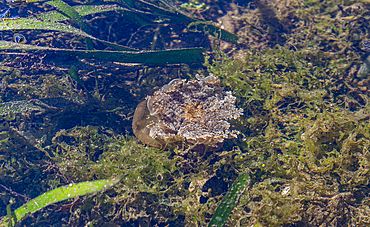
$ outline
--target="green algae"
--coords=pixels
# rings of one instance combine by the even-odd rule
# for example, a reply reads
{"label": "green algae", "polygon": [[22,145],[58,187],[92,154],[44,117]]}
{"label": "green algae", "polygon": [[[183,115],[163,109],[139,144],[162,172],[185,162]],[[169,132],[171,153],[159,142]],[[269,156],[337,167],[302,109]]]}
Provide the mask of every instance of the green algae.
{"label": "green algae", "polygon": [[[356,84],[341,83],[352,63],[345,66],[347,52],[339,52],[335,55],[319,52],[314,49],[300,49],[276,46],[260,50],[250,49],[242,53],[237,53],[233,59],[229,59],[221,53],[217,56],[218,61],[206,64],[210,73],[220,76],[225,86],[234,92],[238,98],[238,103],[249,113],[239,120],[233,122],[235,128],[244,133],[244,137],[240,141],[241,153],[235,158],[233,166],[242,170],[247,167],[251,169],[252,186],[247,196],[242,196],[239,205],[235,208],[227,222],[231,226],[242,225],[282,226],[290,223],[314,225],[336,225],[341,222],[363,225],[367,222],[365,218],[356,218],[365,210],[353,209],[354,202],[359,198],[354,195],[366,185],[368,162],[367,155],[368,131],[368,106],[364,95],[346,97],[343,86],[355,89]],[[355,54],[351,54],[352,61],[358,58]],[[331,216],[327,219],[323,218],[325,213]],[[349,213],[353,214],[355,218],[350,220]],[[235,162],[240,158],[241,162]]]}
{"label": "green algae", "polygon": [[[149,208],[144,204],[139,205],[141,200],[145,200],[150,206],[161,206],[165,208],[175,204],[180,207],[186,204],[180,205],[180,196],[177,196],[167,201],[163,194],[172,195],[183,185],[184,179],[178,169],[177,163],[181,157],[170,159],[171,152],[143,146],[132,140],[126,140],[124,137],[112,134],[109,136],[98,134],[98,128],[87,127],[89,128],[76,128],[70,132],[59,132],[54,139],[56,148],[49,147],[59,153],[54,153],[55,159],[60,165],[61,171],[65,172],[68,176],[80,181],[99,176],[100,177],[111,175],[122,174],[122,178],[125,183],[119,188],[120,194],[114,198],[115,204],[110,209],[119,209],[122,213],[122,217],[126,221],[144,216],[136,206],[138,205],[143,208]],[[85,141],[78,147],[70,146],[65,140],[70,141]],[[94,161],[97,157],[96,151],[102,155],[98,156],[99,161]],[[98,150],[104,150],[103,154]],[[161,217],[167,219],[170,217]],[[89,171],[88,175],[84,174]],[[89,149],[89,153],[85,152]],[[169,186],[167,182],[171,182]],[[76,160],[72,162],[69,160]]]}
{"label": "green algae", "polygon": [[[77,182],[106,178],[122,175],[125,179],[110,194],[84,199],[81,209],[75,208],[70,216],[71,223],[87,223],[94,219],[97,225],[109,222],[119,225],[154,222],[178,226],[206,226],[228,190],[233,190],[232,184],[240,172],[249,170],[251,183],[248,193],[240,195],[239,201],[226,221],[226,226],[286,226],[290,225],[321,226],[367,226],[369,222],[370,206],[368,195],[370,159],[369,150],[370,138],[368,94],[368,83],[365,78],[356,78],[356,71],[366,57],[357,44],[363,39],[368,28],[367,18],[368,10],[360,4],[353,5],[349,2],[340,2],[347,10],[339,10],[338,1],[288,1],[293,4],[277,4],[276,18],[282,21],[301,20],[307,24],[294,28],[287,24],[287,41],[278,46],[268,39],[269,32],[262,19],[248,29],[267,35],[259,40],[257,32],[248,34],[261,42],[254,46],[252,41],[245,41],[249,46],[230,58],[219,50],[215,60],[205,64],[208,72],[220,77],[225,88],[230,90],[237,96],[238,106],[244,108],[246,113],[243,118],[231,122],[234,128],[243,133],[240,138],[226,141],[224,150],[211,154],[200,154],[192,151],[182,152],[181,147],[173,151],[147,147],[134,138],[126,136],[101,126],[72,127],[66,130],[59,128],[52,131],[53,139],[48,143],[40,143],[36,146],[50,156],[59,170],[56,180],[45,185],[63,185],[64,178]],[[30,85],[24,82],[30,79],[14,73],[4,79],[16,92],[17,97],[56,97],[64,93],[84,97],[73,84],[61,83],[70,77],[44,76],[47,85]],[[135,94],[138,98],[129,97],[136,102],[152,88],[164,84],[166,80],[155,76],[157,69],[147,69],[151,72],[133,83],[126,93]],[[125,120],[130,117],[129,103],[117,104],[119,99],[107,84],[100,83],[99,92],[108,100],[101,99],[100,111],[116,111],[120,106]],[[23,173],[20,165],[27,166],[23,159],[8,150],[7,154],[1,157],[5,168],[4,175]],[[13,141],[7,132],[2,134],[2,148],[6,148]],[[95,88],[95,80],[86,81],[87,91]],[[113,88],[124,87],[118,82],[114,82]],[[27,86],[16,84],[17,79]],[[41,92],[37,86],[46,87]],[[98,209],[91,212],[91,206]],[[4,93],[12,93],[8,89]]]}

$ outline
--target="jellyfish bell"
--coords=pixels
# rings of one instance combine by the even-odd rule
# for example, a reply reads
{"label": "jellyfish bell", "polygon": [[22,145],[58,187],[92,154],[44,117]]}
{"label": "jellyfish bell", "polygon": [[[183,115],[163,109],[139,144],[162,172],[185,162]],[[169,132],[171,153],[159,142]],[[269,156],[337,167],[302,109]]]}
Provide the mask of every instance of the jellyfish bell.
{"label": "jellyfish bell", "polygon": [[143,142],[151,146],[164,148],[165,147],[174,147],[187,148],[196,151],[214,151],[222,148],[224,140],[233,137],[237,137],[238,131],[230,131],[230,126],[229,119],[236,119],[242,115],[243,109],[236,108],[235,103],[236,98],[229,92],[225,92],[220,85],[219,79],[211,74],[207,77],[196,75],[197,80],[191,80],[186,83],[186,80],[176,79],[153,92],[140,102],[135,111],[133,122],[133,130],[135,135]]}
{"label": "jellyfish bell", "polygon": [[179,137],[174,136],[173,138],[162,139],[162,138],[158,136],[154,139],[151,134],[151,129],[154,125],[158,123],[158,119],[157,114],[153,114],[148,107],[151,105],[147,103],[150,102],[150,96],[148,96],[140,102],[136,108],[133,119],[133,132],[136,137],[142,142],[150,146],[160,148],[181,147],[186,148],[190,148],[195,151],[216,151],[222,148],[223,143],[217,143],[214,147],[210,147],[204,144],[193,144],[191,146]]}
{"label": "jellyfish bell", "polygon": [[162,147],[163,144],[151,137],[150,137],[149,133],[150,133],[151,126],[158,122],[158,118],[154,115],[151,115],[147,105],[147,100],[143,99],[138,105],[135,111],[133,119],[133,131],[136,137],[144,143],[151,146],[156,147]]}

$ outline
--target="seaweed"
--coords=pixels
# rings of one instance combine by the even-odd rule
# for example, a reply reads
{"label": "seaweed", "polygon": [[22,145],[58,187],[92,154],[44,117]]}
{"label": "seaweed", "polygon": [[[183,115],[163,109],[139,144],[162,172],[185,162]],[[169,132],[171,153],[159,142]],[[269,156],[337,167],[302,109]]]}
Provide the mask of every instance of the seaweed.
{"label": "seaweed", "polygon": [[249,184],[249,175],[243,172],[233,184],[231,188],[230,188],[220,204],[217,208],[212,217],[208,225],[209,227],[215,226],[222,227],[226,221],[229,215],[235,206],[238,202],[238,200],[243,193],[244,193],[247,188]]}
{"label": "seaweed", "polygon": [[102,180],[89,182],[83,182],[75,184],[71,184],[51,190],[33,199],[27,203],[22,206],[18,208],[14,211],[14,215],[5,217],[0,220],[0,226],[6,227],[7,226],[14,226],[18,220],[19,221],[27,215],[31,214],[49,205],[68,199],[103,190],[106,190],[116,184],[121,179],[117,178],[117,179]]}
{"label": "seaweed", "polygon": [[[85,37],[85,41],[87,46],[88,51],[82,51],[71,49],[65,49],[35,46],[22,44],[18,42],[14,43],[6,41],[2,41],[0,48],[6,50],[42,50],[47,53],[54,52],[58,54],[74,54],[88,58],[93,58],[108,61],[119,61],[127,63],[140,63],[148,65],[178,64],[181,63],[198,63],[203,61],[203,57],[202,53],[206,50],[202,48],[183,49],[181,50],[169,50],[158,52],[159,55],[154,51],[156,36],[154,38],[151,52],[143,50],[135,54],[139,50],[99,39],[91,35],[91,31],[87,23],[85,23],[82,15],[80,15],[79,11],[85,15],[116,10],[119,11],[128,11],[135,14],[135,17],[142,17],[141,20],[147,20],[146,24],[157,24],[146,17],[147,15],[164,16],[168,17],[171,22],[191,23],[195,21],[202,22],[186,15],[168,3],[162,2],[170,9],[176,11],[174,12],[144,1],[135,1],[129,4],[136,8],[127,7],[127,5],[106,7],[103,5],[99,7],[87,6],[78,6],[72,7],[60,0],[46,2],[54,7],[60,12],[53,11],[39,15],[37,18],[32,17],[26,18],[13,18],[7,17],[5,22],[0,28],[1,31],[10,30],[49,30],[66,32]],[[217,28],[211,24],[207,25],[200,23],[200,27],[208,26],[213,34],[218,30],[222,33],[223,39],[236,43],[238,37],[226,31]],[[93,41],[98,42],[115,49],[115,51],[91,51],[95,48]],[[72,26],[56,22],[67,19],[71,19],[77,24],[80,30]],[[29,3],[39,1],[29,1]]]}
{"label": "seaweed", "polygon": [[[130,125],[134,106],[151,90],[161,87],[174,79],[195,76],[192,67],[142,68],[133,67],[120,76],[100,62],[90,69],[71,70],[71,75],[47,75],[28,77],[19,71],[2,68],[1,95],[4,106],[12,104],[31,104],[18,111],[5,113],[0,135],[2,186],[7,192],[1,195],[4,208],[3,214],[11,196],[19,206],[25,202],[25,197],[36,197],[44,192],[70,183],[106,179],[119,175],[124,179],[120,184],[105,193],[81,198],[77,203],[48,207],[21,221],[23,225],[55,222],[62,214],[69,225],[143,225],[206,226],[220,211],[225,213],[221,221],[228,226],[368,226],[370,208],[369,200],[370,136],[368,99],[370,84],[366,74],[358,71],[367,57],[359,45],[367,36],[369,12],[367,3],[346,1],[285,1],[269,2],[264,13],[258,4],[232,5],[228,19],[243,42],[231,47],[218,38],[214,40],[213,53],[207,57],[202,75],[212,74],[220,78],[222,86],[236,97],[238,107],[244,109],[244,115],[237,120],[230,120],[231,128],[242,132],[237,138],[226,140],[222,150],[212,152],[196,151],[179,147],[160,149],[146,146],[132,136]],[[120,1],[119,7],[127,7],[127,17],[144,27],[158,20],[152,30],[158,39],[154,48],[162,44],[160,33],[166,28],[165,23],[184,20],[184,15],[168,18],[178,12],[165,2],[157,4],[134,1]],[[235,190],[234,182],[246,172],[250,176],[250,184],[245,192]],[[215,1],[209,1],[210,9],[193,13],[209,19],[214,13]],[[273,20],[280,22],[276,29],[265,13],[273,9]],[[231,194],[233,201],[232,206],[223,209],[224,200],[229,199]],[[29,189],[14,190],[25,182],[31,182]],[[59,206],[67,206],[70,211],[63,213]],[[39,155],[43,160],[36,159],[31,153]],[[80,83],[69,76],[79,77]],[[79,7],[72,7],[82,15]],[[89,11],[95,7],[85,8]]]}

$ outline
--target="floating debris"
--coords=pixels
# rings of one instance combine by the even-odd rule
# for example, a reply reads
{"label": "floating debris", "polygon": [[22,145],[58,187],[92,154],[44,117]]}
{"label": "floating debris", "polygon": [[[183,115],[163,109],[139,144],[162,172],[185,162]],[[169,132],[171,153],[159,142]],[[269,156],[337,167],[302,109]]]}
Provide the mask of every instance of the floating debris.
{"label": "floating debris", "polygon": [[0,18],[4,18],[3,19],[11,17],[10,16],[10,9],[5,10],[3,13],[0,13]]}
{"label": "floating debris", "polygon": [[361,49],[367,52],[370,52],[370,40],[363,40],[362,43],[362,48]]}
{"label": "floating debris", "polygon": [[[369,74],[370,70],[370,54],[365,60],[363,64],[361,65],[359,70],[357,74],[357,77],[362,78],[366,77]],[[370,52],[370,41],[368,40],[363,40],[362,43],[362,50],[367,51],[365,52]]]}
{"label": "floating debris", "polygon": [[14,35],[13,38],[15,43],[19,43],[23,44],[27,42],[27,41],[24,35],[20,34],[18,34],[18,33]]}

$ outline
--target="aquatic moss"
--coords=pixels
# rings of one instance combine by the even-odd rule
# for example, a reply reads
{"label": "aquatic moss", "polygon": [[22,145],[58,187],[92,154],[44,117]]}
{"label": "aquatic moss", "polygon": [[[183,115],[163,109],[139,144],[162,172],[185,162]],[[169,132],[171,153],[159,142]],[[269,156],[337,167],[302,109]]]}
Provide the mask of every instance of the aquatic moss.
{"label": "aquatic moss", "polygon": [[[102,127],[77,127],[56,133],[50,145],[43,147],[53,158],[61,172],[68,179],[76,182],[122,175],[125,183],[120,184],[115,192],[108,194],[109,198],[99,197],[85,199],[81,209],[69,217],[72,223],[87,223],[92,216],[97,224],[106,222],[100,211],[119,225],[131,223],[135,221],[144,222],[152,218],[159,223],[177,223],[176,219],[187,226],[204,225],[208,222],[227,189],[236,178],[235,169],[241,171],[250,170],[252,185],[247,195],[241,195],[239,203],[232,212],[227,225],[250,225],[258,223],[269,226],[280,226],[286,224],[306,223],[310,224],[337,224],[339,219],[324,219],[322,215],[328,212],[333,216],[343,215],[342,222],[349,222],[346,209],[355,205],[352,201],[357,190],[367,184],[369,163],[367,147],[369,135],[367,106],[355,111],[346,108],[339,97],[334,97],[329,88],[336,85],[311,77],[312,85],[307,82],[301,83],[300,75],[288,80],[279,74],[285,71],[275,69],[270,71],[270,77],[259,78],[253,73],[239,72],[250,85],[252,91],[259,92],[261,99],[243,103],[249,114],[239,121],[235,121],[234,127],[244,133],[244,137],[230,141],[225,147],[225,151],[204,155],[190,152],[185,156],[178,156],[175,151],[147,147],[133,138],[123,136]],[[365,212],[366,204],[362,208],[351,211],[355,216],[356,223],[366,222],[360,215]],[[222,79],[225,84],[230,80],[227,75],[234,75],[228,71]],[[274,54],[274,49],[269,59],[279,58],[284,55]],[[276,77],[282,83],[269,87]],[[214,185],[227,185],[220,192]],[[239,60],[242,68],[246,69],[248,65]],[[239,96],[240,103],[246,100]],[[87,207],[98,207],[92,211]],[[301,75],[309,77],[310,73]],[[310,209],[314,212],[303,212]],[[254,82],[264,80],[265,83]]]}
{"label": "aquatic moss", "polygon": [[[153,215],[154,210],[148,212],[149,207],[158,207],[158,209],[168,209],[175,210],[168,218],[165,214],[158,216],[158,220],[168,221],[185,212],[190,203],[195,204],[194,198],[182,198],[188,193],[185,187],[185,177],[183,173],[179,171],[182,158],[178,157],[171,157],[171,152],[145,146],[140,144],[135,140],[129,140],[122,136],[116,135],[110,131],[89,126],[84,128],[75,128],[69,131],[62,131],[55,136],[53,140],[54,145],[47,148],[53,153],[61,171],[69,178],[79,181],[83,181],[97,177],[116,176],[120,175],[125,183],[119,187],[119,194],[113,198],[114,203],[111,208],[121,213],[119,222],[134,220],[145,217],[150,214]],[[186,207],[184,211],[181,207]],[[198,173],[204,176],[204,173]],[[149,213],[145,215],[142,212]],[[143,205],[142,201],[146,201]]]}
{"label": "aquatic moss", "polygon": [[220,54],[217,61],[206,65],[210,72],[222,78],[222,83],[236,94],[239,104],[249,113],[238,121],[234,121],[234,127],[244,133],[244,137],[239,140],[240,152],[233,160],[229,159],[232,166],[242,169],[250,167],[255,184],[248,193],[248,197],[242,196],[239,206],[234,209],[228,225],[243,225],[260,224],[268,226],[278,226],[295,223],[315,225],[339,225],[339,223],[353,223],[349,217],[350,213],[356,216],[364,211],[353,207],[354,201],[360,199],[355,195],[361,189],[364,194],[369,190],[363,190],[363,185],[367,185],[368,153],[367,149],[368,139],[368,108],[365,95],[344,95],[353,88],[348,85],[343,78],[349,67],[343,65],[345,61],[343,57],[348,52],[338,52],[336,56],[311,49],[295,49],[277,46],[258,51],[252,48],[245,52],[236,55],[231,60]]}
{"label": "aquatic moss", "polygon": [[[205,156],[196,152],[189,151],[185,156],[178,156],[174,151],[148,147],[142,144],[136,139],[116,134],[112,131],[99,127],[78,127],[68,130],[62,130],[56,134],[51,145],[44,148],[47,152],[51,154],[61,173],[58,178],[64,177],[74,182],[90,180],[108,176],[122,176],[122,181],[114,192],[108,194],[109,198],[104,198],[97,197],[92,200],[88,198],[84,202],[83,207],[95,206],[95,211],[85,208],[78,210],[76,214],[70,216],[71,223],[89,222],[85,214],[95,219],[97,224],[105,222],[98,210],[104,210],[107,218],[114,218],[114,224],[123,225],[137,221],[142,222],[151,219],[157,223],[169,223],[188,226],[203,225],[207,222],[207,217],[211,216],[218,200],[213,198],[219,186],[206,184],[213,176],[222,179],[229,176],[231,169],[230,162],[226,160],[232,157],[238,151],[226,152],[222,160],[218,160],[216,154]],[[236,178],[235,176],[225,182],[231,185]],[[216,162],[213,166],[208,164]]]}
{"label": "aquatic moss", "polygon": [[[81,206],[68,216],[71,223],[87,223],[94,218],[94,224],[113,223],[118,225],[153,222],[176,225],[205,226],[240,172],[249,171],[251,178],[251,187],[248,193],[241,195],[239,204],[235,207],[227,221],[228,226],[243,226],[260,225],[267,226],[308,225],[345,226],[349,225],[368,226],[370,209],[368,198],[370,158],[368,147],[370,139],[368,93],[369,82],[362,78],[356,78],[356,73],[366,54],[360,50],[359,44],[368,32],[368,9],[361,3],[352,4],[348,1],[280,1],[272,4],[276,8],[275,15],[280,21],[292,21],[293,26],[287,24],[286,41],[277,46],[265,21],[255,19],[260,17],[256,9],[246,9],[243,16],[250,23],[239,31],[245,33],[245,48],[230,58],[219,50],[214,62],[206,63],[208,71],[221,78],[221,83],[237,97],[238,106],[244,108],[246,114],[238,120],[232,121],[233,128],[243,133],[240,137],[226,142],[223,151],[204,154],[190,151],[184,156],[179,156],[180,150],[163,150],[147,147],[131,137],[125,137],[103,127],[75,127],[64,131],[59,128],[51,133],[55,139],[41,147],[53,156],[54,161],[67,180],[79,181],[113,177],[121,173],[127,180],[114,191],[102,196],[86,198]],[[151,68],[147,74],[140,72],[138,78],[132,74],[124,78],[113,75],[99,79],[89,72],[82,72],[88,91],[99,91],[102,110],[113,110],[122,105],[122,117],[129,118],[130,101],[137,101],[155,86],[161,86],[179,75],[176,70]],[[10,176],[18,160],[8,156],[4,162]],[[58,95],[58,84],[46,89],[52,95]],[[34,88],[21,89],[23,96],[29,98]],[[9,141],[7,134],[3,133],[4,147]],[[14,94],[21,88],[21,84],[15,85]],[[10,97],[12,90],[7,89],[5,97]],[[62,176],[57,176],[55,182],[62,181]],[[52,85],[59,80],[50,80]]]}

